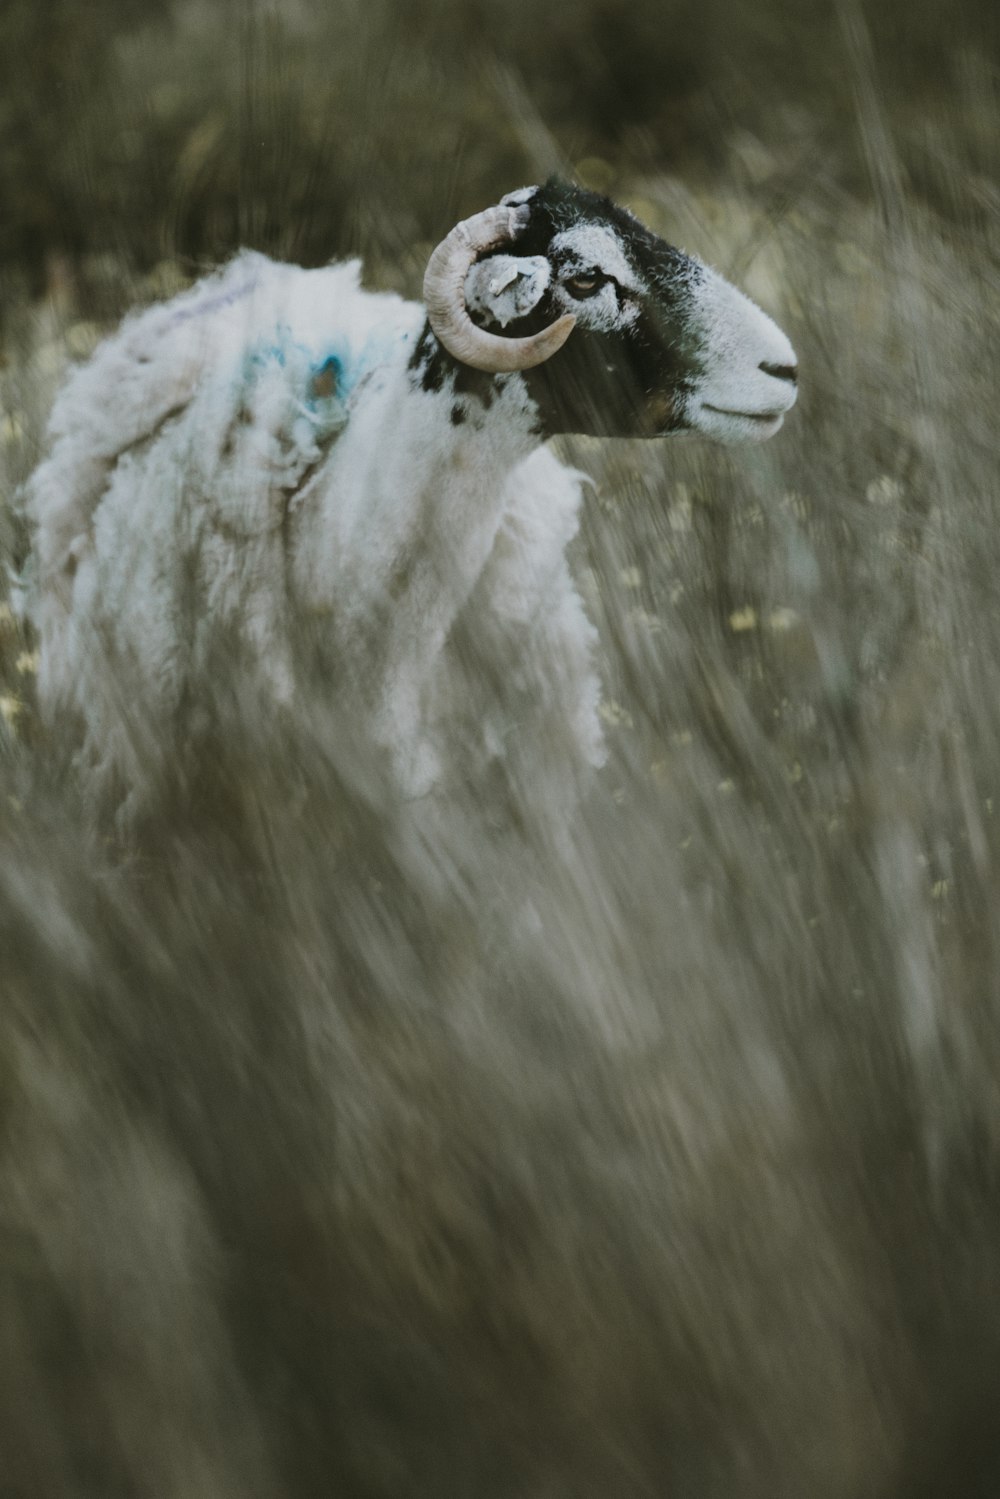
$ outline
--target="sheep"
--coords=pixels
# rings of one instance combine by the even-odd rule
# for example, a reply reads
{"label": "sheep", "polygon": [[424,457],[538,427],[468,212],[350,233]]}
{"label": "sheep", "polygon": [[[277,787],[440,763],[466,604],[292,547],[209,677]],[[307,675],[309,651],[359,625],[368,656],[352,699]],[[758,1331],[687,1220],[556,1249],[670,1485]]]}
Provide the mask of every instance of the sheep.
{"label": "sheep", "polygon": [[308,271],[247,252],[172,300],[131,316],[67,382],[51,414],[47,455],[28,484],[27,507],[34,530],[39,708],[50,725],[76,724],[77,761],[96,800],[134,813],[197,735],[198,715],[224,645],[237,651],[238,675],[267,710],[293,712],[313,668],[333,718],[351,719],[406,801],[439,794],[458,778],[472,785],[552,773],[552,787],[575,788],[603,759],[593,632],[566,562],[585,482],[543,444],[558,433],[654,438],[692,430],[718,442],[761,441],[775,434],[796,398],[796,358],[787,338],[759,308],[705,265],[670,246],[612,201],[556,180],[517,191],[451,230],[429,259],[422,305],[361,289],[358,261]]}

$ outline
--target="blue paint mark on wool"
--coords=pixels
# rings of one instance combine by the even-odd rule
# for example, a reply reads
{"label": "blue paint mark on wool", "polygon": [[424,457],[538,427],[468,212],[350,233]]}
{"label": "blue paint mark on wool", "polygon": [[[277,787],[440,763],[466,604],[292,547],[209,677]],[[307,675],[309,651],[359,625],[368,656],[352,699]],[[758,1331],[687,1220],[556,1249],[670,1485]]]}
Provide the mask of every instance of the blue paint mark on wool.
{"label": "blue paint mark on wool", "polygon": [[344,370],[342,361],[338,356],[330,354],[318,366],[314,366],[312,371],[307,389],[307,400],[311,402],[329,398],[341,392],[344,384]]}
{"label": "blue paint mark on wool", "polygon": [[242,380],[245,389],[259,388],[278,369],[290,403],[300,420],[304,419],[321,441],[346,424],[351,396],[377,366],[389,359],[394,339],[385,333],[377,333],[368,337],[360,349],[354,348],[346,341],[338,341],[319,350],[294,337],[288,325],[279,325],[271,337],[260,339],[245,355]]}

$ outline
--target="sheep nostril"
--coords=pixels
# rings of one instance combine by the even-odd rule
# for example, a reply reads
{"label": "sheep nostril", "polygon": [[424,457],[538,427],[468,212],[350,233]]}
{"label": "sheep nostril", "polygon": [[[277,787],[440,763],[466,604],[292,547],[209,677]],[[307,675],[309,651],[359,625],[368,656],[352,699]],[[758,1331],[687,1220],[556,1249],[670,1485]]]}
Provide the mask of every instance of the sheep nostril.
{"label": "sheep nostril", "polygon": [[798,370],[797,365],[781,365],[765,362],[760,362],[759,369],[773,377],[791,382],[794,385],[797,381]]}

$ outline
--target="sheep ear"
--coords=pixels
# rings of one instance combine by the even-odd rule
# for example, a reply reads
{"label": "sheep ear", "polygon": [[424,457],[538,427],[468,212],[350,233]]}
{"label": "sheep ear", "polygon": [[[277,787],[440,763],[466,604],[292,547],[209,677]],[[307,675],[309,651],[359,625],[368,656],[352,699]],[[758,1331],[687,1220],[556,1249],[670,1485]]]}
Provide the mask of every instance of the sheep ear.
{"label": "sheep ear", "polygon": [[476,262],[469,270],[465,284],[466,307],[476,320],[486,326],[493,325],[504,327],[509,323],[525,316],[537,306],[549,284],[551,273],[548,261],[542,256],[520,257],[498,254]]}

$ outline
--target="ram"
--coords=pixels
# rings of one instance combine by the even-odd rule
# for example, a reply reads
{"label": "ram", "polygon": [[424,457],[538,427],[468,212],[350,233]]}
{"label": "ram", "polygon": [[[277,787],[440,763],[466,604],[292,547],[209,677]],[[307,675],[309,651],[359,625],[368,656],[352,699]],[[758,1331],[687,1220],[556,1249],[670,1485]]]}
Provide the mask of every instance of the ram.
{"label": "ram", "polygon": [[758,441],[775,434],[796,398],[796,360],[787,338],[754,304],[707,267],[670,246],[609,200],[558,181],[517,191],[453,229],[429,258],[422,305],[361,289],[357,263],[306,271],[247,252],[176,299],[132,316],[65,385],[51,416],[48,453],[27,488],[35,535],[40,709],[72,744],[95,798],[135,810],[196,742],[199,717],[222,656],[261,704],[294,710],[309,673],[319,673],[329,713],[353,724],[407,799],[442,792],[456,775],[473,786],[490,774],[571,788],[602,757],[592,631],[565,560],[581,502],[582,481],[543,445],[556,433],[653,438],[691,430],[722,442]]}

